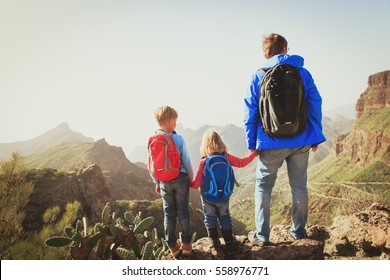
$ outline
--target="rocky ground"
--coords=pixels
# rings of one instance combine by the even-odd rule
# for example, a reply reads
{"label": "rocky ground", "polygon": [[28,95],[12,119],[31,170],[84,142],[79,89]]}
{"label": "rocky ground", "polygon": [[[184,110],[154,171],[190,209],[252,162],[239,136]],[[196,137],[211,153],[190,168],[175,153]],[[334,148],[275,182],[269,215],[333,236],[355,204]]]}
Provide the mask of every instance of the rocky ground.
{"label": "rocky ground", "polygon": [[[271,244],[264,247],[253,246],[246,236],[236,236],[236,247],[234,251],[230,253],[225,250],[225,246],[221,237],[221,246],[218,248],[212,248],[209,238],[203,238],[196,241],[193,246],[193,253],[190,259],[199,260],[216,260],[225,259],[248,260],[311,260],[334,259],[383,259],[390,260],[390,208],[378,204],[374,204],[366,210],[350,216],[341,216],[335,218],[332,226],[328,228],[316,225],[307,227],[308,237],[301,240],[294,240],[289,233],[290,226],[273,226],[271,230]],[[167,255],[164,259],[171,260],[173,256]],[[179,255],[178,259],[183,259]]]}

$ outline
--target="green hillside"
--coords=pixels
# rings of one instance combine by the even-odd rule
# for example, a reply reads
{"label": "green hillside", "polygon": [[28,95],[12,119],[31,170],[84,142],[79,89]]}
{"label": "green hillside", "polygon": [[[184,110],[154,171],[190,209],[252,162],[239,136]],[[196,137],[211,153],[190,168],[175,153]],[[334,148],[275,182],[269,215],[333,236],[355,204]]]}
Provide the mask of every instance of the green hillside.
{"label": "green hillside", "polygon": [[64,144],[50,149],[44,152],[32,154],[24,159],[26,166],[33,168],[44,168],[48,167],[60,170],[70,171],[91,164],[91,163],[87,156],[87,153],[94,143],[64,143]]}

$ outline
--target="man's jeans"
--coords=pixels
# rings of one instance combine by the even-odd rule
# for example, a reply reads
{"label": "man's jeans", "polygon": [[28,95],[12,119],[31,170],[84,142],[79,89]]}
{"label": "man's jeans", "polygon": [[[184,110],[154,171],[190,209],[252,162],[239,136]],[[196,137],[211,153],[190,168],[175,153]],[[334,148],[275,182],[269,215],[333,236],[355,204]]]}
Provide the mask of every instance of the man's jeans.
{"label": "man's jeans", "polygon": [[191,243],[192,236],[191,233],[190,214],[189,209],[189,187],[190,183],[188,175],[184,173],[181,173],[175,180],[168,182],[161,182],[161,195],[163,200],[164,218],[164,223],[165,237],[168,244],[171,248],[175,246],[177,238],[176,235],[176,219],[178,218],[180,227],[182,234],[182,241],[185,245]]}
{"label": "man's jeans", "polygon": [[204,222],[207,229],[213,228],[217,228],[218,226],[218,218],[219,220],[220,226],[222,230],[231,230],[232,228],[232,221],[229,210],[229,200],[222,202],[212,202],[205,200],[202,196],[202,205],[204,213],[205,218]]}
{"label": "man's jeans", "polygon": [[307,221],[308,211],[307,171],[310,146],[303,147],[266,150],[261,150],[258,161],[255,194],[255,219],[257,235],[258,239],[268,242],[270,233],[270,206],[271,194],[277,175],[278,170],[286,159],[290,186],[292,194],[292,222],[291,233],[294,238],[299,239],[306,237],[305,226]]}

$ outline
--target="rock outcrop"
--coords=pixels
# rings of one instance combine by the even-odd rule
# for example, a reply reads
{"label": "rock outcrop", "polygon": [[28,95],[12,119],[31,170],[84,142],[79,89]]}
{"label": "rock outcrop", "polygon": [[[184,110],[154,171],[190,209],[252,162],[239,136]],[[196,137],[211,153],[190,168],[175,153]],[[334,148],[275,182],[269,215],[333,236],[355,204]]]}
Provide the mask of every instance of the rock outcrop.
{"label": "rock outcrop", "polygon": [[390,259],[390,208],[378,204],[374,204],[366,210],[350,216],[341,216],[335,218],[332,226],[328,229],[330,236],[325,243],[325,254],[331,258],[338,258],[349,257],[361,259],[368,258],[373,258]]}
{"label": "rock outcrop", "polygon": [[[374,204],[366,210],[353,215],[336,217],[332,226],[328,228],[321,226],[309,226],[307,229],[307,238],[299,240],[294,240],[290,233],[290,226],[277,225],[272,227],[271,232],[270,245],[262,247],[254,246],[251,244],[246,236],[235,236],[236,242],[235,248],[233,252],[226,251],[223,239],[221,237],[221,246],[217,248],[213,247],[209,238],[202,238],[196,241],[193,245],[193,253],[190,259],[201,260],[219,260],[223,259],[244,260],[312,260],[335,259],[390,259],[390,208],[378,204]],[[163,259],[168,260],[175,259],[170,255],[166,255]]]}
{"label": "rock outcrop", "polygon": [[31,170],[27,179],[35,183],[33,192],[24,210],[26,214],[25,218],[23,222],[23,227],[27,230],[38,230],[43,224],[42,217],[44,212],[49,208],[59,205],[63,214],[65,207],[68,202],[79,201],[81,205],[78,215],[79,218],[86,217],[90,222],[98,221],[101,216],[101,212],[107,202],[113,202],[110,204],[115,205],[104,176],[98,165],[90,165],[76,172],[72,172],[65,174],[53,169]]}
{"label": "rock outcrop", "polygon": [[100,166],[107,181],[113,198],[118,200],[137,199],[142,199],[153,200],[159,197],[155,192],[153,183],[147,170],[148,169],[141,168],[130,162],[127,158],[122,148],[110,145],[103,138],[93,143],[93,146],[88,151],[86,156],[89,161]]}
{"label": "rock outcrop", "polygon": [[357,102],[356,107],[356,114],[357,118],[361,117],[364,114],[370,112],[370,109],[375,109],[382,108],[390,106],[390,71],[385,71],[369,76],[368,81],[368,86],[364,93],[360,97]]}
{"label": "rock outcrop", "polygon": [[385,71],[370,76],[368,79],[368,86],[364,93],[362,93],[356,105],[356,113],[357,119],[354,124],[352,131],[348,134],[340,136],[336,139],[334,147],[334,153],[338,156],[344,156],[351,162],[358,163],[362,165],[375,161],[380,161],[386,164],[390,164],[390,133],[389,129],[390,125],[390,71]]}

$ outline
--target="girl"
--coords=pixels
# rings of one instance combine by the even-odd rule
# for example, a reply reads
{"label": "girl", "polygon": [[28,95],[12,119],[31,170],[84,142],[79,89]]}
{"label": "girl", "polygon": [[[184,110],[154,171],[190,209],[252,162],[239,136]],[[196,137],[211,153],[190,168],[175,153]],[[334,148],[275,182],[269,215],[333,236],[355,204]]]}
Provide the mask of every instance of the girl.
{"label": "girl", "polygon": [[[232,250],[234,245],[232,230],[232,222],[229,210],[229,199],[222,201],[211,201],[207,200],[204,190],[204,184],[202,190],[202,205],[205,218],[204,222],[208,233],[208,237],[211,238],[213,247],[219,246],[219,244],[217,224],[219,220],[223,238],[224,238],[227,250]],[[235,167],[244,167],[250,163],[257,155],[257,151],[250,151],[248,155],[241,159],[227,153],[227,148],[218,133],[214,131],[205,132],[200,150],[202,157],[197,174],[194,180],[189,187],[196,189],[205,183],[205,164],[206,158],[209,158],[214,155],[223,155],[231,165]]]}

